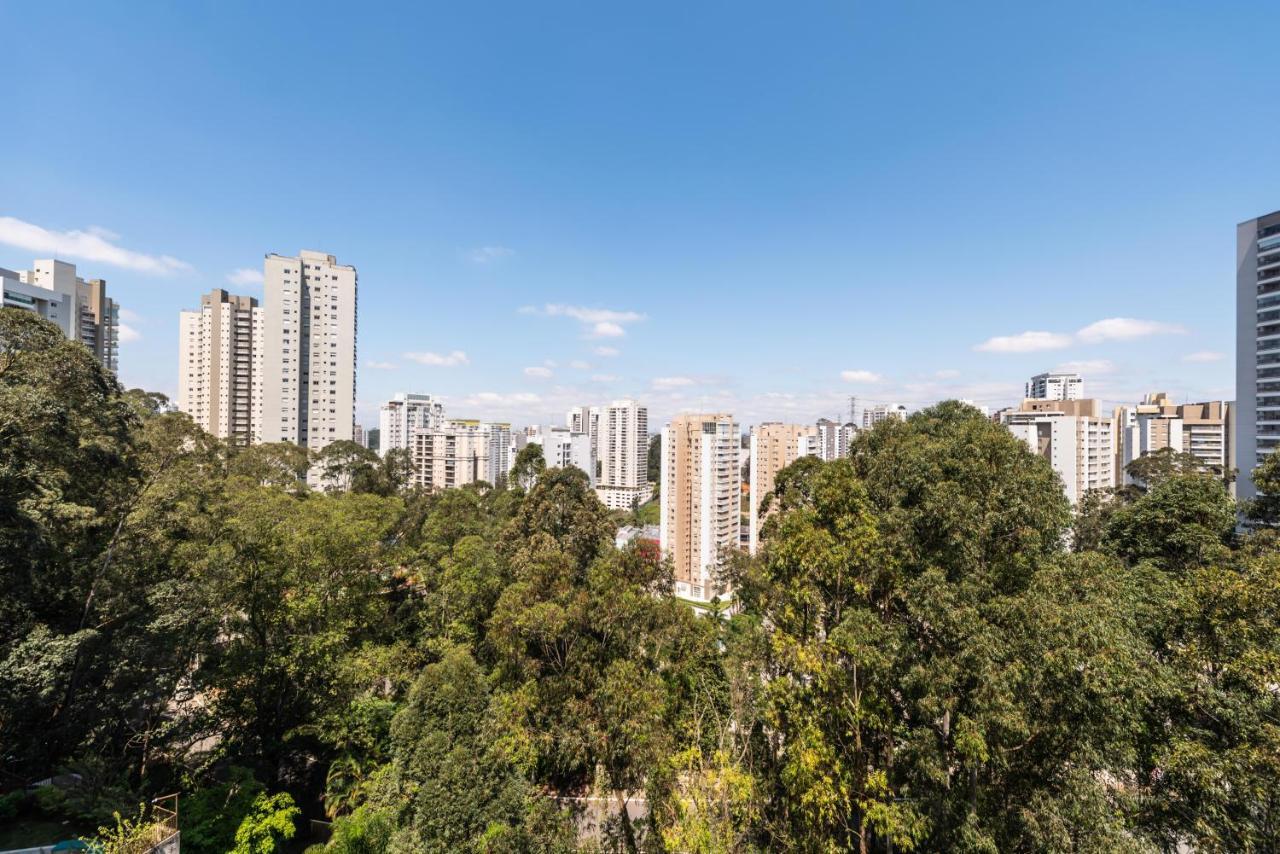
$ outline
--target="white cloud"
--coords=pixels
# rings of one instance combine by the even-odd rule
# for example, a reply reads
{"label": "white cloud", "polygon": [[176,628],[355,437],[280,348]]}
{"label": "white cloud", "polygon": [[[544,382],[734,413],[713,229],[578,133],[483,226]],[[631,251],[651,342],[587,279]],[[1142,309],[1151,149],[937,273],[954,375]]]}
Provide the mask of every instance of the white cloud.
{"label": "white cloud", "polygon": [[378,370],[394,370],[398,368],[394,363],[383,361],[370,360],[366,362],[366,368]]}
{"label": "white cloud", "polygon": [[1079,339],[1088,343],[1097,343],[1107,341],[1121,341],[1161,334],[1183,334],[1186,330],[1182,326],[1162,322],[1127,318],[1108,318],[1088,325],[1077,332]]}
{"label": "white cloud", "polygon": [[469,358],[465,352],[458,350],[454,350],[444,355],[431,352],[407,352],[403,354],[404,358],[427,366],[452,367],[469,364]]}
{"label": "white cloud", "polygon": [[513,256],[514,250],[501,246],[482,246],[470,250],[465,254],[470,261],[477,264],[486,265],[499,262]]}
{"label": "white cloud", "polygon": [[256,285],[262,285],[264,281],[264,271],[251,268],[238,268],[226,275],[226,280],[230,283],[237,286]]}
{"label": "white cloud", "polygon": [[132,342],[141,339],[141,334],[134,328],[124,323],[120,323],[117,328],[119,341],[122,343]]}
{"label": "white cloud", "polygon": [[92,261],[141,272],[162,275],[191,271],[191,265],[167,255],[152,255],[116,246],[119,236],[103,228],[92,226],[84,230],[54,231],[11,217],[0,217],[0,243],[24,249],[38,254]]}
{"label": "white cloud", "polygon": [[610,374],[594,374],[591,378],[592,382],[601,383],[609,383],[616,382],[619,378],[618,376]]}
{"label": "white cloud", "polygon": [[526,314],[534,314],[552,317],[570,317],[584,324],[588,338],[606,338],[621,337],[626,334],[625,325],[645,320],[645,314],[632,311],[624,311],[558,304],[547,304],[540,308],[533,306],[524,306],[519,311]]}
{"label": "white cloud", "polygon": [[119,317],[123,320],[130,323],[136,323],[143,322],[143,318],[137,312],[127,308],[119,308],[118,311]]}
{"label": "white cloud", "polygon": [[1213,351],[1198,351],[1182,357],[1183,362],[1203,363],[1219,361],[1225,358],[1225,354]]}
{"label": "white cloud", "polygon": [[1073,342],[1071,336],[1065,334],[1042,331],[1027,331],[1016,335],[993,337],[973,348],[977,351],[1003,353],[1023,353],[1066,348]]}
{"label": "white cloud", "polygon": [[547,379],[552,377],[553,373],[550,368],[537,366],[523,368],[524,375],[532,378]]}
{"label": "white cloud", "polygon": [[878,383],[882,381],[882,376],[870,370],[843,370],[840,375],[844,381],[854,383]]}
{"label": "white cloud", "polygon": [[952,369],[943,369],[935,372],[934,376],[938,379],[951,379],[958,378],[961,374],[960,370]]}
{"label": "white cloud", "polygon": [[609,346],[597,346],[593,351],[596,355],[607,358],[615,357],[621,354],[619,349]]}
{"label": "white cloud", "polygon": [[1104,359],[1086,360],[1069,361],[1061,363],[1054,368],[1055,372],[1074,373],[1089,375],[1110,374],[1115,372],[1115,366],[1112,361]]}
{"label": "white cloud", "polygon": [[591,364],[583,360],[571,360],[568,366],[576,370],[591,370]]}
{"label": "white cloud", "polygon": [[654,389],[665,390],[695,385],[696,381],[690,377],[680,376],[671,376],[669,377],[657,377],[652,380],[652,385]]}

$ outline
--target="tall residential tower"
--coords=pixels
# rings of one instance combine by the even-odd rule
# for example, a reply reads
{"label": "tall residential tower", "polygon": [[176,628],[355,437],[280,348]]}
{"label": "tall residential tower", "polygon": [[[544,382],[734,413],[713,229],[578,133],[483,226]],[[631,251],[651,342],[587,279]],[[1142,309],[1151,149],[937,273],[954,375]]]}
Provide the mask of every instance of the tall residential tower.
{"label": "tall residential tower", "polygon": [[674,561],[676,594],[704,602],[727,592],[716,577],[725,553],[740,545],[741,494],[739,462],[740,437],[737,425],[730,414],[696,414],[677,416],[662,430],[662,456],[660,496],[660,543],[663,552]]}
{"label": "tall residential tower", "polygon": [[648,501],[652,492],[647,476],[648,454],[648,409],[632,400],[617,400],[601,410],[598,422],[597,452],[601,474],[596,491],[599,498],[610,509],[630,510]]}
{"label": "tall residential tower", "polygon": [[1238,498],[1249,499],[1257,497],[1251,471],[1280,444],[1280,210],[1239,224],[1237,228],[1237,294],[1235,436],[1235,459],[1232,464],[1239,469],[1236,492]]}
{"label": "tall residential tower", "polygon": [[201,296],[201,309],[180,311],[179,371],[178,408],[192,417],[196,424],[213,435],[244,445],[261,442],[262,323],[260,306],[254,297],[232,295],[221,288]]}
{"label": "tall residential tower", "polygon": [[356,385],[357,313],[357,273],[355,267],[338,264],[334,255],[304,250],[297,258],[269,254],[265,261],[263,324],[262,441],[267,442],[290,441],[317,451],[335,440],[353,440]]}

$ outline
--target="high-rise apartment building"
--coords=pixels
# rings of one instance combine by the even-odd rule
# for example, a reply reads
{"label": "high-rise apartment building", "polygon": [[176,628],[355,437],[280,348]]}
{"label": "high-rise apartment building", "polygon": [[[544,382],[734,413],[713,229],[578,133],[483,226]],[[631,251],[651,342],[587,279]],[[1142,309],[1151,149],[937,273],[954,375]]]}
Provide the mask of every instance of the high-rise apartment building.
{"label": "high-rise apartment building", "polygon": [[647,408],[631,400],[617,400],[599,410],[597,452],[601,475],[596,490],[598,498],[610,509],[630,510],[649,500],[653,492],[647,476],[649,435]]}
{"label": "high-rise apartment building", "polygon": [[573,432],[584,433],[589,436],[591,453],[599,463],[602,457],[599,444],[601,420],[604,412],[603,408],[594,406],[579,406],[569,410],[566,415],[566,426]]}
{"label": "high-rise apartment building", "polygon": [[891,419],[906,420],[907,410],[905,406],[900,404],[878,404],[863,411],[863,429],[874,427],[881,422]]}
{"label": "high-rise apartment building", "polygon": [[30,311],[56,324],[67,338],[79,341],[89,348],[104,367],[113,372],[118,370],[118,305],[106,295],[106,281],[101,279],[85,280],[77,276],[75,264],[50,259],[34,261],[32,270],[21,271],[0,270],[0,294],[3,306]]}
{"label": "high-rise apartment building", "polygon": [[266,255],[264,271],[263,331],[262,438],[264,442],[290,441],[317,451],[335,440],[351,440],[353,436],[356,383],[357,330],[357,270],[351,266],[338,264],[334,255],[304,250],[296,257]]}
{"label": "high-rise apartment building", "polygon": [[1074,507],[1088,491],[1111,488],[1114,484],[1114,426],[1111,418],[1100,417],[1098,400],[1091,399],[1063,400],[1043,399],[1026,399],[1017,409],[1001,411],[1000,419],[1012,433],[1024,441],[1032,452],[1045,458],[1061,478],[1066,496]]}
{"label": "high-rise apartment building", "polygon": [[261,308],[254,297],[233,295],[222,289],[215,289],[201,297],[201,308],[180,311],[178,410],[189,414],[198,426],[213,435],[242,446],[262,441],[262,325]]}
{"label": "high-rise apartment building", "polygon": [[1251,471],[1280,444],[1280,210],[1239,224],[1237,230],[1236,398],[1234,402],[1235,456],[1233,463],[1239,470],[1236,485],[1237,498],[1246,499],[1257,497]]}
{"label": "high-rise apartment building", "polygon": [[772,422],[752,427],[750,439],[749,546],[750,553],[755,554],[759,547],[760,528],[767,515],[760,509],[764,499],[773,492],[777,473],[803,456],[817,455],[821,446],[819,426],[787,424]]}
{"label": "high-rise apartment building", "polygon": [[389,450],[409,448],[413,445],[413,435],[420,430],[437,428],[444,422],[444,404],[432,395],[400,392],[396,394],[379,408],[379,451],[384,457]]}
{"label": "high-rise apartment building", "polygon": [[857,433],[857,425],[852,422],[840,423],[824,418],[817,421],[814,436],[812,440],[816,446],[811,453],[825,461],[829,461],[846,457]]}
{"label": "high-rise apartment building", "polygon": [[1143,456],[1167,448],[1195,456],[1207,472],[1227,473],[1232,467],[1232,406],[1226,402],[1220,401],[1175,405],[1162,393],[1152,393],[1141,404],[1117,408],[1114,416],[1118,435],[1116,446],[1117,463],[1115,473],[1117,486],[1133,482],[1125,470],[1130,463]]}
{"label": "high-rise apartment building", "polygon": [[492,476],[489,433],[480,421],[450,420],[431,428],[415,430],[412,434],[410,447],[413,463],[412,484],[429,491],[458,487],[483,480],[489,480]]}
{"label": "high-rise apartment building", "polygon": [[1083,398],[1083,380],[1077,373],[1061,372],[1047,372],[1033,376],[1026,384],[1024,397],[1030,399],[1065,400],[1074,400]]}
{"label": "high-rise apartment building", "polygon": [[550,468],[577,467],[587,475],[589,483],[594,486],[596,482],[596,461],[591,449],[589,433],[574,431],[569,426],[539,426],[528,437],[528,443],[541,445],[546,466]]}
{"label": "high-rise apartment building", "polygon": [[662,467],[660,497],[660,542],[662,551],[674,561],[676,594],[705,602],[727,592],[716,578],[723,556],[740,544],[741,497],[739,460],[740,438],[737,424],[730,414],[693,414],[676,417],[662,430]]}

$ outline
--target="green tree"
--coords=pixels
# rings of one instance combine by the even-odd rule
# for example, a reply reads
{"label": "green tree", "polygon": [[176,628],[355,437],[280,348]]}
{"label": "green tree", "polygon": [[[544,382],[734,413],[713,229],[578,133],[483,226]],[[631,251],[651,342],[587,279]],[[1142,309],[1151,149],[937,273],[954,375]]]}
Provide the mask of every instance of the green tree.
{"label": "green tree", "polygon": [[1252,479],[1258,494],[1245,508],[1248,518],[1254,522],[1272,526],[1280,524],[1280,455],[1272,453],[1267,455],[1259,465],[1252,471]]}
{"label": "green tree", "polygon": [[597,785],[614,800],[622,842],[630,851],[638,848],[637,832],[625,815],[628,796],[644,790],[673,746],[666,721],[671,712],[672,688],[661,675],[673,671],[674,638],[695,618],[668,596],[672,585],[670,569],[653,550],[635,548],[619,553],[610,542],[613,528],[608,511],[596,499],[583,472],[568,468],[548,471],[526,497],[508,531],[513,580],[500,595],[486,637],[498,655],[497,684],[503,689],[499,745],[516,765],[558,794],[580,794]]}
{"label": "green tree", "polygon": [[229,460],[229,475],[243,477],[256,484],[279,487],[293,494],[301,494],[307,490],[306,477],[311,464],[311,452],[306,448],[290,442],[281,442],[254,445],[235,450]]}
{"label": "green tree", "polygon": [[[1141,693],[1143,644],[1131,603],[1138,587],[1131,576],[1101,558],[1065,558],[1060,549],[1069,514],[1060,486],[1049,467],[1003,430],[962,405],[944,404],[860,435],[848,460],[800,466],[778,478],[779,512],[768,522],[763,556],[739,571],[740,620],[762,633],[762,730],[778,736],[755,741],[766,808],[762,824],[768,846],[812,850],[869,850],[891,842],[897,850],[1004,850],[1039,832],[1046,847],[1104,851],[1133,847],[1120,813],[1120,796],[1099,781],[1125,772]],[[1107,821],[1051,836],[1081,814],[1111,816]]]}
{"label": "green tree", "polygon": [[546,468],[546,464],[542,446],[534,443],[528,443],[518,452],[510,474],[511,486],[527,491],[531,488]]}
{"label": "green tree", "polygon": [[315,462],[328,491],[346,492],[356,487],[365,487],[359,491],[373,491],[368,488],[374,483],[382,461],[378,454],[353,441],[340,439],[327,445],[316,454]]}
{"label": "green tree", "polygon": [[656,434],[649,439],[647,455],[647,481],[654,483],[659,483],[661,479],[662,434]]}
{"label": "green tree", "polygon": [[234,847],[230,850],[230,854],[273,854],[282,848],[281,843],[293,838],[296,833],[295,823],[301,813],[288,793],[268,795],[264,793],[256,797],[249,812],[236,830]]}

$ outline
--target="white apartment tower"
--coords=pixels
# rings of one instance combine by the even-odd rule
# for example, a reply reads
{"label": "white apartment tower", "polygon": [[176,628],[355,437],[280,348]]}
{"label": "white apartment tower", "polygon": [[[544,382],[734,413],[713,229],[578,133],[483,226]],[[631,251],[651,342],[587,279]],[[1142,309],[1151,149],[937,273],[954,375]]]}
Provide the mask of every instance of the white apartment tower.
{"label": "white apartment tower", "polygon": [[648,409],[632,400],[618,400],[599,410],[597,452],[601,474],[596,491],[599,498],[610,509],[629,510],[650,500],[652,490],[647,478],[648,456]]}
{"label": "white apartment tower", "polygon": [[1024,441],[1032,452],[1045,458],[1061,478],[1066,496],[1074,508],[1089,491],[1113,488],[1115,480],[1114,424],[1111,418],[1099,416],[1098,401],[1092,399],[1066,400],[1044,400],[1026,399],[1017,410],[1005,410],[1000,413],[1001,420],[1013,434]]}
{"label": "white apartment tower", "polygon": [[339,265],[333,255],[304,250],[296,257],[266,255],[263,316],[264,325],[262,442],[290,441],[317,451],[334,441],[353,439],[356,381],[357,323],[357,270],[350,265]]}
{"label": "white apartment tower", "polygon": [[106,281],[101,279],[85,280],[77,276],[75,264],[48,259],[34,261],[32,270],[18,272],[0,269],[0,296],[5,307],[17,308],[35,313],[57,325],[68,339],[79,341],[89,348],[103,366],[114,373],[118,367],[118,305],[106,295]]}
{"label": "white apartment tower", "polygon": [[812,453],[824,461],[829,461],[846,457],[857,433],[857,425],[852,422],[840,423],[824,418],[817,421],[814,435],[811,440],[816,446]]}
{"label": "white apartment tower", "polygon": [[907,420],[907,410],[905,406],[900,404],[879,404],[864,410],[862,428],[867,429],[872,428],[881,423],[890,419]]}
{"label": "white apartment tower", "polygon": [[660,543],[662,551],[674,561],[676,594],[703,602],[726,593],[715,577],[723,557],[740,544],[740,506],[741,496],[739,460],[740,435],[732,414],[686,414],[675,418],[662,430],[662,467],[660,497]]}
{"label": "white apartment tower", "polygon": [[444,422],[444,408],[442,402],[431,395],[400,392],[381,406],[379,416],[379,452],[384,457],[391,449],[403,449],[412,447],[414,434],[420,430],[438,428]]}
{"label": "white apartment tower", "polygon": [[600,425],[604,410],[600,407],[589,406],[585,407],[580,406],[570,409],[566,415],[566,426],[573,432],[584,433],[588,434],[590,443],[591,453],[598,460],[602,459],[599,444]]}
{"label": "white apartment tower", "polygon": [[1054,372],[1046,372],[1034,376],[1026,383],[1024,396],[1028,399],[1074,400],[1083,398],[1083,380],[1078,373]]}
{"label": "white apartment tower", "polygon": [[1235,495],[1241,499],[1254,499],[1257,494],[1252,478],[1252,470],[1280,445],[1280,210],[1239,224],[1237,228],[1237,263],[1236,398],[1234,405],[1235,456],[1231,464],[1239,469]]}
{"label": "white apartment tower", "polygon": [[222,289],[215,289],[201,297],[201,308],[180,311],[179,382],[177,406],[208,433],[242,446],[262,441],[262,311],[255,297],[233,295]]}
{"label": "white apartment tower", "polygon": [[591,450],[590,438],[588,433],[573,431],[569,426],[538,426],[528,438],[527,442],[542,445],[545,464],[549,468],[577,467],[587,475],[589,483],[594,486],[596,482],[595,472],[596,468],[595,457]]}

